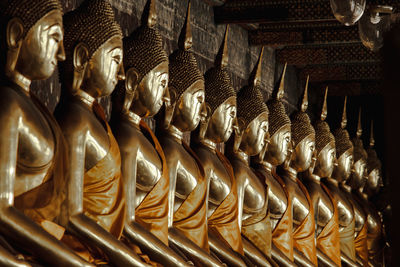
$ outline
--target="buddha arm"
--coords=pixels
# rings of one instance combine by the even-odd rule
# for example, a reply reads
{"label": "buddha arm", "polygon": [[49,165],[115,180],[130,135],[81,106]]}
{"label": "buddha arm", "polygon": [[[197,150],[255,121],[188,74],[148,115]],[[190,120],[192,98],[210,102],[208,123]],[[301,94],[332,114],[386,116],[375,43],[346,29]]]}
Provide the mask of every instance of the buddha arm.
{"label": "buddha arm", "polygon": [[153,260],[163,263],[164,266],[190,266],[171,249],[149,231],[135,221],[135,201],[137,166],[136,158],[137,150],[133,149],[125,150],[121,147],[121,158],[122,166],[121,164],[122,179],[124,186],[126,202],[126,219],[124,229],[124,236],[131,242],[138,245],[144,253],[145,253]]}
{"label": "buddha arm", "polygon": [[315,265],[310,261],[299,251],[295,248],[293,248],[294,252],[294,260],[297,265],[302,266],[308,267],[312,267]]}
{"label": "buddha arm", "polygon": [[280,266],[294,267],[298,265],[295,264],[284,254],[275,246],[274,242],[271,242],[271,249],[272,259]]}
{"label": "buddha arm", "polygon": [[102,250],[108,257],[113,264],[117,266],[149,266],[144,264],[137,255],[121,242],[104,229],[98,224],[83,213],[83,191],[85,164],[85,151],[86,133],[79,130],[77,131],[72,131],[72,134],[66,133],[65,135],[69,150],[70,170],[67,177],[68,185],[68,218],[67,229],[92,245]]}
{"label": "buddha arm", "polygon": [[181,251],[190,259],[194,262],[202,266],[220,266],[220,267],[224,266],[223,264],[209,254],[204,250],[199,247],[193,242],[185,236],[177,229],[173,227],[169,229],[169,241],[174,245]]}
{"label": "buddha arm", "polygon": [[344,262],[345,266],[355,267],[359,267],[360,265],[353,261],[353,260],[343,253],[341,253],[341,260],[343,264]]}
{"label": "buddha arm", "polygon": [[17,259],[16,257],[4,248],[1,245],[0,247],[0,266],[17,267],[27,267],[31,266],[29,263],[25,262],[22,260]]}
{"label": "buddha arm", "polygon": [[322,266],[331,266],[336,267],[337,265],[326,255],[318,248],[317,249],[317,256],[319,264],[322,264]]}
{"label": "buddha arm", "polygon": [[246,265],[242,258],[241,259],[241,255],[236,252],[229,247],[223,242],[216,237],[216,236],[209,232],[208,234],[209,240],[210,249],[225,263],[229,266],[245,267]]}
{"label": "buddha arm", "polygon": [[13,206],[14,198],[14,187],[15,173],[17,161],[18,137],[19,134],[18,129],[20,121],[19,117],[10,117],[10,113],[14,115],[19,111],[11,110],[7,110],[7,107],[14,109],[13,105],[2,103],[2,109],[0,113],[0,214],[0,232],[9,240],[14,242],[44,261],[53,266],[92,266],[75,254],[63,244],[37,224],[31,220]]}
{"label": "buddha arm", "polygon": [[275,264],[270,262],[270,259],[265,255],[248,240],[244,237],[242,237],[244,251],[246,256],[256,265],[254,266],[271,266],[269,267],[275,266]]}

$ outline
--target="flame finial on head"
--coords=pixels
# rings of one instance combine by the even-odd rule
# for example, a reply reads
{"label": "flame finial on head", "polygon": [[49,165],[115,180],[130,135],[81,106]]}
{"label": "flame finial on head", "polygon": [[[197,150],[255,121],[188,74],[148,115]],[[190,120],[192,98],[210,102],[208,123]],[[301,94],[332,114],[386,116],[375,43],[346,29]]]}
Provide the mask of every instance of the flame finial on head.
{"label": "flame finial on head", "polygon": [[375,144],[374,133],[373,119],[371,122],[371,126],[370,141],[370,145],[369,143],[370,148],[373,148]]}
{"label": "flame finial on head", "polygon": [[249,85],[258,86],[260,85],[261,79],[262,62],[263,56],[264,47],[262,47],[260,53],[258,60],[249,78]]}
{"label": "flame finial on head", "polygon": [[190,0],[189,0],[187,9],[187,13],[183,28],[182,29],[178,40],[178,44],[179,48],[186,51],[192,48],[193,41],[191,28],[190,19],[190,12],[191,4]]}
{"label": "flame finial on head", "polygon": [[362,110],[360,106],[358,117],[358,121],[356,135],[357,138],[360,138],[362,134],[361,116]]}
{"label": "flame finial on head", "polygon": [[142,25],[146,25],[150,28],[154,27],[156,25],[157,21],[157,15],[155,5],[155,0],[148,0],[143,11],[141,19],[141,23]]}
{"label": "flame finial on head", "polygon": [[277,100],[279,100],[283,98],[284,97],[285,81],[285,76],[287,67],[287,63],[286,62],[283,68],[282,74],[280,78],[279,86],[274,90],[272,97]]}
{"label": "flame finial on head", "polygon": [[214,65],[217,67],[218,66],[222,68],[226,67],[228,63],[228,46],[227,48],[228,43],[229,25],[230,24],[227,24],[225,32],[223,41],[221,45],[217,55],[215,61]]}
{"label": "flame finial on head", "polygon": [[325,92],[323,104],[320,118],[322,122],[323,121],[326,119],[328,111],[327,106],[327,101],[328,89],[328,85],[325,90]]}
{"label": "flame finial on head", "polygon": [[301,108],[300,108],[302,112],[306,112],[306,111],[308,107],[308,90],[309,76],[307,76],[307,78],[304,92],[302,101],[301,106]]}
{"label": "flame finial on head", "polygon": [[344,129],[346,128],[347,124],[347,112],[346,108],[347,104],[347,96],[345,96],[343,111],[341,123],[341,128]]}

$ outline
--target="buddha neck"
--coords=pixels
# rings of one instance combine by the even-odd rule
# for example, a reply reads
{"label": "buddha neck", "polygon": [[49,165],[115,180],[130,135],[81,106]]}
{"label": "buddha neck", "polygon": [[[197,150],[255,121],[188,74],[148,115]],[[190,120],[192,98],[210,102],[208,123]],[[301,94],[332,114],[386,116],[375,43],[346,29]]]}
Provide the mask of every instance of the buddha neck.
{"label": "buddha neck", "polygon": [[269,162],[265,161],[261,161],[257,163],[264,167],[264,169],[270,173],[272,173],[272,170],[274,166]]}
{"label": "buddha neck", "polygon": [[351,193],[351,186],[347,185],[345,182],[341,182],[340,184],[341,186],[346,192]]}
{"label": "buddha neck", "polygon": [[96,100],[95,98],[90,95],[86,92],[82,90],[78,90],[78,91],[74,93],[74,96],[91,109],[92,109],[93,105]]}
{"label": "buddha neck", "polygon": [[20,87],[29,95],[30,91],[31,80],[30,80],[17,71],[10,72],[7,76],[10,80],[11,81],[16,84]]}
{"label": "buddha neck", "polygon": [[308,179],[318,184],[320,184],[321,177],[315,174],[308,174],[310,175],[306,175],[307,179]]}
{"label": "buddha neck", "polygon": [[128,113],[124,113],[123,115],[135,128],[140,129],[140,125],[141,117],[132,111],[128,111]]}
{"label": "buddha neck", "polygon": [[240,160],[246,164],[247,165],[249,165],[249,157],[246,153],[239,149],[239,150],[233,153],[234,157]]}
{"label": "buddha neck", "polygon": [[217,144],[209,139],[205,138],[200,140],[200,144],[202,145],[213,152],[214,153],[216,153],[217,145]]}
{"label": "buddha neck", "polygon": [[333,184],[337,187],[338,187],[338,183],[339,184],[337,180],[333,178],[330,177],[326,179],[328,180],[328,181]]}
{"label": "buddha neck", "polygon": [[173,125],[170,125],[165,131],[167,135],[171,136],[174,140],[180,144],[182,144],[183,136],[183,132],[178,129],[178,128]]}
{"label": "buddha neck", "polygon": [[286,168],[286,170],[288,174],[288,175],[290,178],[291,179],[295,182],[297,182],[297,171],[293,168],[289,166],[289,167]]}

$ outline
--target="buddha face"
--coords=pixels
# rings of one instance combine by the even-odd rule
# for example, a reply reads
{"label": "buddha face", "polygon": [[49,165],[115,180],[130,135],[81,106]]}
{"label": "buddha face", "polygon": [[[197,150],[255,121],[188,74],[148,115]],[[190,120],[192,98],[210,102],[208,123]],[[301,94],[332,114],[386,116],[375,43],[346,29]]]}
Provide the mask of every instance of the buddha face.
{"label": "buddha face", "polygon": [[285,160],[287,158],[289,145],[291,141],[291,130],[290,125],[286,125],[282,127],[278,130],[278,131],[274,133],[274,135],[270,138],[267,150],[265,154],[264,160],[265,160],[275,166],[282,164]]}
{"label": "buddha face", "polygon": [[342,154],[337,160],[337,165],[335,169],[334,167],[334,177],[340,182],[345,180],[350,176],[353,163],[353,149],[351,148]]}
{"label": "buddha face", "polygon": [[236,97],[232,96],[226,100],[215,110],[210,119],[208,125],[206,133],[206,137],[216,143],[221,143],[227,141],[231,135],[233,131],[233,122],[236,117]]}
{"label": "buddha face", "polygon": [[359,159],[358,161],[354,163],[353,168],[351,173],[352,177],[352,185],[354,188],[355,189],[359,188],[363,185],[365,180],[366,180],[365,176],[366,168],[366,161],[363,159]]}
{"label": "buddha face", "polygon": [[30,80],[41,80],[49,78],[53,73],[57,65],[58,61],[65,61],[65,53],[63,45],[63,35],[62,12],[55,10],[50,12],[42,18],[31,28],[22,42],[18,59],[16,63],[15,70]]}
{"label": "buddha face", "polygon": [[298,143],[294,151],[293,150],[291,165],[296,171],[301,172],[302,172],[308,169],[312,163],[313,154],[315,149],[315,134],[310,134]]}
{"label": "buddha face", "polygon": [[177,101],[171,123],[176,127],[183,132],[188,131],[193,131],[198,125],[200,121],[201,117],[201,112],[204,105],[204,100],[205,96],[204,89],[204,81],[200,80],[197,80],[183,93]]}
{"label": "buddha face", "polygon": [[382,184],[382,180],[381,173],[380,169],[377,168],[373,170],[368,174],[367,184],[366,185],[370,192],[371,190],[371,194],[376,194],[379,190]]}
{"label": "buddha face", "polygon": [[333,142],[331,142],[322,149],[317,157],[316,164],[314,171],[315,174],[321,177],[330,177],[332,174],[334,168],[336,152],[335,146]]}
{"label": "buddha face", "polygon": [[110,95],[114,90],[118,80],[125,78],[122,63],[123,56],[122,43],[122,39],[119,35],[111,38],[101,46],[97,50],[89,61],[85,70],[85,74],[81,88],[94,97],[101,97]]}
{"label": "buddha face", "polygon": [[268,112],[263,112],[256,117],[256,118],[252,120],[244,131],[242,137],[241,143],[239,148],[247,154],[247,155],[252,156],[259,154],[265,145],[265,141],[268,130]]}
{"label": "buddha face", "polygon": [[166,94],[169,76],[168,71],[168,62],[166,61],[158,65],[143,77],[136,89],[136,93],[138,97],[134,99],[132,103],[131,108],[135,113],[141,116],[153,116],[159,111],[163,104],[163,98]]}

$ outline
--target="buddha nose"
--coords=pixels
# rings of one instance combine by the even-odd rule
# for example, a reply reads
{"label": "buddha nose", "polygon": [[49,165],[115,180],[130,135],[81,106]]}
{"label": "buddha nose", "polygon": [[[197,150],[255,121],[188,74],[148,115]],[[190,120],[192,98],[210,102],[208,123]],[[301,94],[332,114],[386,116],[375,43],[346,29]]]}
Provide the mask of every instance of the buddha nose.
{"label": "buddha nose", "polygon": [[119,68],[117,76],[118,80],[125,80],[125,77],[126,79],[124,68],[122,63]]}

